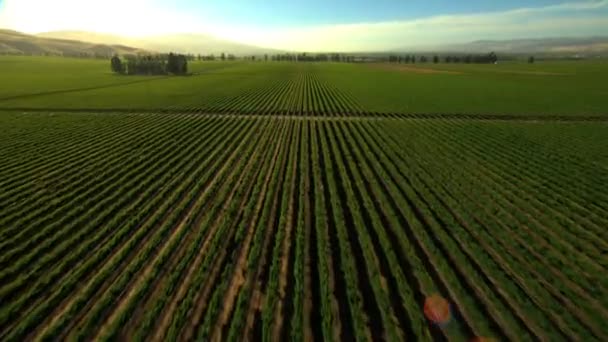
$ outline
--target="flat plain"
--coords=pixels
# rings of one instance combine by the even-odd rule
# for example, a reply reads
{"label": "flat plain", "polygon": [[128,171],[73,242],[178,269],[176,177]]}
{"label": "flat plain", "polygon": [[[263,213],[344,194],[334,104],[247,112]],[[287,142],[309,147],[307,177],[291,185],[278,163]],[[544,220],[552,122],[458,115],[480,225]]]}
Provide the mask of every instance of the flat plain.
{"label": "flat plain", "polygon": [[[467,340],[482,336],[499,340],[600,341],[608,339],[608,151],[608,102],[600,81],[608,75],[608,63],[592,62],[507,63],[496,65],[420,65],[254,62],[196,62],[190,67],[194,75],[183,77],[122,77],[109,74],[106,61],[48,58],[0,57],[0,71],[12,80],[0,84],[0,336],[3,341],[46,340],[132,340],[137,341],[198,340]],[[451,302],[451,322],[435,326],[424,314],[425,298],[438,294]]]}
{"label": "flat plain", "polygon": [[[203,112],[256,112],[270,115],[274,111],[291,110],[291,114],[326,114],[345,115],[351,112],[418,114],[457,114],[531,116],[605,116],[608,112],[608,91],[604,85],[608,72],[608,61],[541,62],[534,64],[506,62],[495,65],[429,63],[403,64],[251,62],[190,62],[190,70],[194,75],[187,77],[127,76],[112,75],[108,61],[43,57],[0,57],[0,72],[7,81],[0,84],[0,108],[51,110],[63,109],[88,111],[93,110],[147,111],[167,108],[186,109],[196,108]],[[336,99],[333,91],[349,97],[351,101],[346,107],[334,107]],[[288,107],[290,103],[281,100],[309,96],[311,102],[299,103],[300,108]]]}

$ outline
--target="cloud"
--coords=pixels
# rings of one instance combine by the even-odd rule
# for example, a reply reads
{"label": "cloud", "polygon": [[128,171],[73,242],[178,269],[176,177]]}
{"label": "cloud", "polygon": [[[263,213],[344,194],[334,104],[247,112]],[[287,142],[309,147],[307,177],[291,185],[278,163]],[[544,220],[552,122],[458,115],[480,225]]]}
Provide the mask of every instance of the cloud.
{"label": "cloud", "polygon": [[160,0],[114,0],[96,1],[74,0],[5,0],[0,9],[0,26],[33,33],[56,30],[86,30],[135,36],[182,32],[205,33],[244,43],[279,49],[299,51],[362,51],[396,49],[424,45],[435,45],[465,42],[482,39],[532,38],[536,37],[597,35],[608,32],[608,0],[590,0],[576,1],[542,7],[520,8],[499,12],[453,15],[440,15],[412,20],[300,27],[272,28],[247,27],[213,18],[204,18],[199,15],[175,11],[165,7],[168,3]]}
{"label": "cloud", "polygon": [[246,28],[234,29],[226,38],[234,39],[245,38],[249,43],[291,50],[322,51],[350,51],[395,49],[425,45],[435,45],[466,42],[483,39],[504,39],[558,36],[573,36],[598,35],[608,33],[608,0],[582,1],[535,8],[522,8],[505,11],[463,15],[442,15],[411,20],[371,23],[365,23],[295,28],[291,28],[279,31],[272,30],[247,30],[246,36],[240,35]]}
{"label": "cloud", "polygon": [[604,8],[608,6],[608,0],[590,0],[588,1],[569,2],[555,5],[546,6],[539,8],[528,8],[518,9],[510,12],[548,12],[553,11],[576,10],[589,10],[601,8]]}

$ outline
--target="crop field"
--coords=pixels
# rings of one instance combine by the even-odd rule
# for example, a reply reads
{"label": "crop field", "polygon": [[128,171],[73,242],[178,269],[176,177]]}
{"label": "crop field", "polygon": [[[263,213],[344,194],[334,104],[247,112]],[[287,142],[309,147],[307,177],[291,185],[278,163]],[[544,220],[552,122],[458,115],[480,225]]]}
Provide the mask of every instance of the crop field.
{"label": "crop field", "polygon": [[[274,62],[193,62],[187,77],[111,75],[107,61],[76,59],[1,56],[0,67],[0,99],[0,340],[190,341],[429,340],[469,341],[476,337],[518,341],[607,341],[608,333],[608,93],[603,83],[608,76],[608,62],[505,63],[497,65],[302,63]],[[426,310],[430,297],[449,302],[449,320],[435,323]]]}
{"label": "crop field", "polygon": [[0,82],[0,108],[18,111],[98,111],[143,112],[160,109],[181,111],[194,108],[203,113],[218,113],[308,115],[363,115],[367,116],[411,114],[541,117],[568,117],[589,118],[606,117],[608,110],[608,91],[604,84],[608,74],[608,61],[566,62],[545,62],[532,65],[510,62],[494,65],[452,64],[378,64],[259,62],[192,62],[190,68],[193,75],[187,77],[123,76],[111,74],[106,60],[85,60],[62,58],[0,57],[0,75],[11,82]]}
{"label": "crop field", "polygon": [[[0,122],[0,336],[3,341],[46,340],[268,340],[466,340],[478,336],[517,341],[602,340],[608,339],[608,230],[608,125],[604,122],[550,122],[445,118],[384,117],[355,115],[361,104],[337,88],[323,86],[320,76],[303,76],[299,82],[278,82],[276,92],[243,94],[244,111],[261,115],[230,115],[226,113],[202,114],[198,107],[178,113],[42,113],[2,112]],[[438,293],[450,302],[452,318],[444,327],[432,324],[423,313],[424,299]]]}

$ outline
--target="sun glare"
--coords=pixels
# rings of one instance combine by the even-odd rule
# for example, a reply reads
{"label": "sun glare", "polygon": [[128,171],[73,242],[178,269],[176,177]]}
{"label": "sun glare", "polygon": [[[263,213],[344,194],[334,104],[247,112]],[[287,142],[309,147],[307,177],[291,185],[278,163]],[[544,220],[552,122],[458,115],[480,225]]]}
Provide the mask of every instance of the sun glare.
{"label": "sun glare", "polygon": [[165,33],[173,31],[182,31],[195,28],[184,17],[168,11],[159,7],[151,6],[151,1],[139,0],[125,1],[117,0],[95,1],[69,0],[46,1],[36,0],[5,0],[0,15],[0,26],[7,27],[29,33],[35,33],[64,30],[73,30],[111,33],[132,36],[138,36]]}

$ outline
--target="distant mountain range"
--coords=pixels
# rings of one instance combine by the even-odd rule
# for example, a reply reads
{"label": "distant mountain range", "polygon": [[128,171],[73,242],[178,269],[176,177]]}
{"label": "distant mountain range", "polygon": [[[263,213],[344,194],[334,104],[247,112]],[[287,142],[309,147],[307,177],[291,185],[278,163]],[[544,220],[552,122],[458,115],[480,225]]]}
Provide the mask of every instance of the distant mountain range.
{"label": "distant mountain range", "polygon": [[172,34],[137,38],[91,32],[75,31],[59,31],[42,33],[34,35],[26,34],[10,30],[0,29],[0,54],[55,55],[77,56],[82,54],[107,56],[115,54],[132,54],[142,52],[171,52],[201,54],[211,54],[220,55],[221,53],[232,54],[239,56],[249,55],[277,54],[283,51],[258,47],[222,40],[208,35],[196,34]]}
{"label": "distant mountain range", "polygon": [[135,46],[146,50],[162,52],[173,52],[199,54],[207,55],[212,54],[218,55],[222,53],[238,55],[238,56],[247,55],[277,54],[283,52],[279,50],[269,49],[223,40],[209,35],[197,34],[172,34],[142,37],[127,37],[116,35],[94,33],[78,31],[57,31],[37,34],[36,37],[67,39],[73,40],[86,41],[99,44],[119,44],[129,46]]}
{"label": "distant mountain range", "polygon": [[[82,54],[107,56],[115,54],[132,54],[142,52],[173,52],[199,54],[233,54],[239,56],[283,53],[284,51],[253,46],[219,39],[212,36],[200,34],[173,34],[135,38],[116,35],[77,31],[57,31],[31,35],[9,30],[0,29],[0,54],[66,55],[77,56]],[[608,56],[608,37],[586,37],[582,38],[557,38],[498,40],[481,40],[468,43],[431,46],[423,46],[395,49],[399,53],[487,53],[491,51],[504,54],[532,54],[540,56]],[[379,52],[358,53],[354,55],[369,54],[384,54],[392,52]]]}
{"label": "distant mountain range", "polygon": [[608,55],[608,37],[592,37],[570,38],[558,38],[525,39],[503,40],[482,40],[461,44],[451,44],[447,45],[419,47],[412,49],[399,49],[402,51],[414,51],[468,53],[486,53],[492,51],[497,53],[520,54],[552,55],[569,56],[581,55],[580,56]]}
{"label": "distant mountain range", "polygon": [[141,49],[115,43],[104,43],[65,39],[49,38],[41,36],[30,35],[10,30],[0,29],[0,54],[46,55],[80,56],[81,54],[104,56],[110,56],[116,54],[132,54],[145,51]]}

